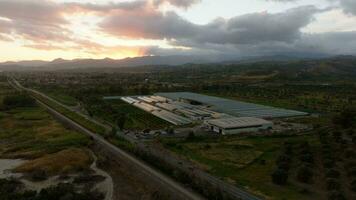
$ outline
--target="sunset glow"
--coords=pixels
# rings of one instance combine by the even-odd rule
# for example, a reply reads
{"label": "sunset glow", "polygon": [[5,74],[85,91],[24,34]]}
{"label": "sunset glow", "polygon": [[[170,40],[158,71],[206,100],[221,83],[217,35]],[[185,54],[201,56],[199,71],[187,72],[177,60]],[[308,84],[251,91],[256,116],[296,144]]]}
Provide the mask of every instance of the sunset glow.
{"label": "sunset glow", "polygon": [[[263,52],[275,53],[288,51],[297,52],[306,49],[314,49],[316,53],[327,53],[348,54],[356,49],[356,2],[348,0],[329,1],[325,0],[300,1],[254,0],[224,0],[220,1],[208,0],[134,0],[96,1],[54,0],[0,0],[0,61],[33,59],[50,60],[57,58],[73,59],[78,58],[121,58],[148,55],[162,55],[183,53],[200,55],[213,53],[218,54],[228,51],[235,54],[244,55],[257,55]],[[337,43],[347,47],[342,50],[332,47],[328,43]],[[342,35],[353,35],[346,44]],[[329,42],[323,42],[323,38],[327,38]]]}

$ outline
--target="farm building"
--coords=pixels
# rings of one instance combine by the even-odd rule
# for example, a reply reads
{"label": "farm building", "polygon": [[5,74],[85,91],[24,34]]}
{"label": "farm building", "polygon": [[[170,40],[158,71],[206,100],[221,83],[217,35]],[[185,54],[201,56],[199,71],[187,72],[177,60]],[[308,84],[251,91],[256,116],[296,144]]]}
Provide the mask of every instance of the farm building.
{"label": "farm building", "polygon": [[236,134],[244,132],[254,132],[262,130],[267,130],[272,128],[273,124],[272,122],[263,119],[250,117],[232,117],[228,118],[223,118],[219,119],[207,120],[203,123],[207,126],[213,131],[219,133],[223,135]]}
{"label": "farm building", "polygon": [[191,104],[196,105],[204,105],[209,107],[209,110],[217,112],[224,113],[238,117],[246,117],[269,118],[279,118],[290,117],[303,116],[308,115],[308,113],[292,110],[278,108],[251,103],[211,96],[194,93],[188,92],[175,92],[171,93],[157,93],[154,95],[162,96],[166,98]]}

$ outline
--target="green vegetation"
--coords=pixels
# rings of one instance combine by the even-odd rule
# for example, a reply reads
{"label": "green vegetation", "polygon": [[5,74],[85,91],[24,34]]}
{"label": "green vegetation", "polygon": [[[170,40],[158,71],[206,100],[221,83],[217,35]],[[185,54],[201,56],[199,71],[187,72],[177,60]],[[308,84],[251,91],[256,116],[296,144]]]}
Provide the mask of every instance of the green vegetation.
{"label": "green vegetation", "polygon": [[197,137],[194,141],[183,139],[161,139],[165,147],[166,147],[179,154],[183,155],[196,162],[198,166],[220,177],[224,177],[227,181],[240,186],[244,186],[249,190],[257,194],[271,198],[284,199],[282,198],[295,199],[313,199],[313,196],[305,195],[298,192],[303,189],[296,184],[288,183],[282,187],[272,183],[271,174],[275,173],[276,163],[275,159],[282,153],[280,147],[287,142],[297,143],[307,140],[314,144],[318,141],[314,136],[282,136],[265,136],[248,137],[230,136],[215,138]]}
{"label": "green vegetation", "polygon": [[32,95],[34,96],[42,102],[46,104],[57,111],[64,115],[83,126],[88,129],[94,132],[104,135],[106,134],[106,132],[105,128],[92,122],[88,120],[82,116],[60,105],[55,102],[40,95],[33,93]]}
{"label": "green vegetation", "polygon": [[6,96],[3,98],[3,102],[2,104],[5,110],[6,109],[10,109],[20,107],[31,107],[35,106],[35,100],[26,94],[19,94],[15,95]]}
{"label": "green vegetation", "polygon": [[50,154],[44,156],[27,162],[21,165],[14,170],[17,172],[26,173],[43,172],[47,176],[59,174],[67,174],[73,172],[86,170],[92,162],[90,154],[86,151],[82,149],[76,148],[71,148],[60,151],[56,153]]}
{"label": "green vegetation", "polygon": [[[27,87],[33,87],[42,91],[56,91],[55,96],[66,96],[77,100],[90,116],[104,120],[125,129],[144,129],[165,128],[169,125],[147,113],[118,100],[104,101],[103,96],[120,96],[150,94],[155,92],[190,91],[279,107],[312,112],[315,116],[284,120],[311,125],[315,130],[297,136],[292,130],[288,132],[288,136],[282,134],[273,136],[245,137],[236,136],[213,138],[192,135],[185,139],[162,139],[163,145],[170,150],[191,160],[199,167],[231,183],[242,187],[261,196],[273,199],[355,199],[355,167],[354,152],[356,141],[355,131],[356,84],[355,57],[339,57],[329,59],[299,61],[242,63],[198,65],[188,65],[173,67],[156,66],[118,69],[112,72],[78,73],[68,72],[28,74],[15,74]],[[106,138],[113,143],[143,158],[162,170],[186,184],[191,184],[193,178],[163,163],[144,152],[138,152],[134,145],[112,134]],[[62,84],[46,83],[49,76]],[[206,186],[196,187],[192,184],[195,189],[202,193],[201,188]],[[215,196],[220,196],[218,191]],[[0,113],[0,119],[4,118]]]}
{"label": "green vegetation", "polygon": [[121,125],[123,129],[137,130],[152,129],[162,129],[171,125],[169,123],[155,116],[120,100],[110,100],[110,101],[99,103],[101,104],[95,104],[88,110],[92,110],[95,116],[98,116],[114,124],[124,123]]}
{"label": "green vegetation", "polygon": [[59,101],[59,102],[65,104],[63,105],[71,106],[75,106],[79,103],[78,102],[74,97],[67,95],[63,92],[55,91],[57,92],[51,91],[46,91],[45,93],[50,97]]}
{"label": "green vegetation", "polygon": [[[72,158],[79,163],[75,163],[57,162],[60,159],[55,159],[58,165],[56,169],[56,173],[61,173],[60,167],[68,169],[66,170],[77,169],[82,169],[86,166],[89,167],[88,162],[80,162],[85,158],[91,157],[88,153],[83,154],[74,153],[78,151],[65,151],[69,149],[83,148],[90,144],[90,139],[86,136],[82,134],[66,129],[52,118],[44,109],[35,104],[32,98],[25,96],[27,94],[18,94],[13,90],[10,89],[6,84],[2,83],[0,86],[0,91],[4,91],[3,88],[7,88],[8,93],[3,92],[0,96],[5,98],[0,98],[8,101],[12,100],[17,103],[4,103],[12,106],[6,110],[0,111],[0,157],[5,158],[17,158],[36,159],[36,160],[25,163],[24,166],[29,165],[33,162],[38,162],[46,158],[58,157],[58,153],[64,157]],[[48,169],[51,175],[54,171]],[[45,167],[49,167],[48,162]],[[11,98],[7,98],[11,94]],[[17,102],[25,102],[24,104]],[[75,155],[78,155],[75,159]]]}
{"label": "green vegetation", "polygon": [[78,192],[73,184],[61,184],[44,189],[43,189],[38,193],[35,191],[21,191],[23,185],[20,181],[12,180],[0,179],[0,199],[3,200],[64,200],[62,199],[69,200],[100,200],[104,199],[103,194],[94,191],[90,191]]}

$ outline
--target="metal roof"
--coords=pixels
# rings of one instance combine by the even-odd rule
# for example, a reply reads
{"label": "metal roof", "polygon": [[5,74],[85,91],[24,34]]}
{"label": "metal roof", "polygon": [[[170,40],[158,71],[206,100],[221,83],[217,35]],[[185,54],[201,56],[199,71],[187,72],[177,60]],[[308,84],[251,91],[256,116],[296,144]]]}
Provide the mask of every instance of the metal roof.
{"label": "metal roof", "polygon": [[226,118],[210,120],[207,120],[206,123],[225,129],[236,128],[249,127],[267,125],[272,125],[272,122],[262,119],[258,118],[248,117],[242,117],[236,118],[238,117],[233,117],[231,118]]}
{"label": "metal roof", "polygon": [[236,116],[237,117],[252,117],[269,118],[284,117],[303,116],[308,114],[308,113],[278,108],[251,103],[227,99],[205,95],[195,93],[187,92],[177,92],[175,93],[158,93],[155,95],[163,96],[174,100],[183,99],[188,99],[200,102],[207,105],[212,106],[210,109],[219,112],[221,112]]}

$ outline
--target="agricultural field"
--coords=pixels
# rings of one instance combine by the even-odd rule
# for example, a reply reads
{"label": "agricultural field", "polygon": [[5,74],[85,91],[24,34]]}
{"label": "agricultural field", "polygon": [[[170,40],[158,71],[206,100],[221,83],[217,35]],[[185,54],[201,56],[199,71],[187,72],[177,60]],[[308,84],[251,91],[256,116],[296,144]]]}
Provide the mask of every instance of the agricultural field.
{"label": "agricultural field", "polygon": [[58,91],[54,91],[49,90],[45,91],[40,91],[46,94],[50,97],[57,100],[59,102],[65,105],[70,106],[77,106],[78,104],[78,100],[73,97],[69,95],[65,94],[65,92]]}
{"label": "agricultural field", "polygon": [[182,155],[196,163],[201,168],[235,185],[242,186],[246,189],[252,192],[267,198],[278,199],[288,198],[289,199],[315,199],[315,196],[309,195],[305,195],[298,193],[304,188],[292,183],[282,187],[271,183],[271,176],[276,166],[275,159],[280,154],[281,148],[285,142],[299,142],[308,140],[314,143],[316,139],[312,136],[308,136],[286,137],[282,136],[278,137],[246,137],[230,136],[219,138],[206,138],[198,137],[189,140],[181,139],[164,139],[162,144],[176,153]]}
{"label": "agricultural field", "polygon": [[[92,113],[92,115],[96,116],[109,122],[116,125],[120,119],[123,124],[123,129],[128,130],[142,130],[149,129],[154,130],[168,128],[171,124],[153,115],[120,100],[97,100],[96,103],[86,103],[89,105],[87,110]],[[99,104],[98,101],[102,101]]]}
{"label": "agricultural field", "polygon": [[[91,142],[89,137],[74,131],[65,128],[57,122],[42,108],[38,106],[34,100],[25,94],[21,94],[13,89],[5,82],[0,82],[0,159],[3,166],[8,165],[12,162],[19,163],[12,167],[11,173],[19,173],[23,175],[18,179],[0,179],[0,199],[21,199],[24,195],[29,198],[35,197],[45,199],[53,199],[53,195],[60,195],[70,194],[80,199],[87,199],[86,195],[90,195],[95,199],[99,200],[103,198],[103,194],[93,191],[79,192],[76,188],[79,184],[60,184],[57,186],[51,186],[51,183],[62,183],[54,177],[66,176],[74,180],[76,176],[85,173],[91,177],[90,167],[93,161],[92,153],[88,148]],[[28,187],[37,190],[47,190],[40,194],[30,191],[23,193],[21,188],[24,188],[24,184]],[[46,181],[41,187],[37,182]],[[43,188],[47,185],[52,188]],[[5,192],[8,190],[13,190],[10,192]],[[54,194],[56,191],[61,193]]]}

